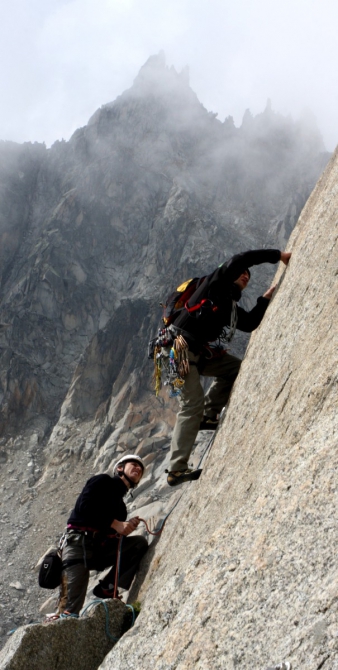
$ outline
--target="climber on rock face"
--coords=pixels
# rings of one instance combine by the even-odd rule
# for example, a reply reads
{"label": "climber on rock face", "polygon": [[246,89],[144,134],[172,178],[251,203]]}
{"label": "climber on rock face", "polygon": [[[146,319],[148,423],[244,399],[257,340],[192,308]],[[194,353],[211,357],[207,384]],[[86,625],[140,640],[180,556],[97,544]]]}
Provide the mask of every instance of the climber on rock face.
{"label": "climber on rock face", "polygon": [[128,455],[123,457],[115,464],[113,476],[106,474],[100,474],[92,477],[88,480],[78,498],[68,520],[62,551],[63,570],[59,602],[58,616],[75,616],[79,614],[85,600],[90,570],[103,570],[108,567],[112,567],[104,579],[93,590],[94,595],[100,598],[110,598],[114,596],[114,586],[116,574],[118,539],[122,535],[118,586],[124,589],[129,589],[141,559],[149,547],[145,538],[141,536],[128,537],[138,526],[140,521],[137,516],[126,521],[127,511],[123,498],[129,490],[137,486],[145,471],[145,464],[138,455]]}
{"label": "climber on rock face", "polygon": [[[167,480],[171,487],[183,482],[198,479],[201,473],[200,469],[194,470],[188,469],[188,462],[197,434],[199,430],[216,430],[218,423],[218,416],[228,401],[232,387],[239,371],[241,360],[229,354],[227,349],[236,329],[250,333],[259,326],[275,289],[275,285],[269,289],[260,297],[252,310],[248,312],[236,305],[250,280],[250,267],[264,263],[276,263],[281,260],[286,266],[292,254],[272,249],[263,249],[244,252],[236,255],[205,277],[196,290],[176,316],[171,327],[180,339],[180,347],[185,346],[189,365],[179,397],[180,407],[176,420],[171,443],[171,455]],[[199,376],[216,377],[205,397]]]}

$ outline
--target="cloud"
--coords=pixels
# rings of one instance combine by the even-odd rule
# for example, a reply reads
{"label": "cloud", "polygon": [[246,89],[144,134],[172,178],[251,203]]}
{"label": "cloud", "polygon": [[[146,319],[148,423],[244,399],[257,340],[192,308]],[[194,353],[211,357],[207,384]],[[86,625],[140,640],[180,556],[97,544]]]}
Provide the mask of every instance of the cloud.
{"label": "cloud", "polygon": [[130,86],[139,69],[150,55],[164,49],[168,64],[173,64],[179,70],[188,64],[190,68],[191,84],[204,106],[219,114],[220,120],[231,114],[239,126],[246,107],[256,114],[264,109],[267,98],[271,98],[275,110],[298,116],[304,107],[312,109],[323,133],[328,148],[333,149],[338,139],[336,124],[338,109],[338,94],[335,84],[338,45],[335,33],[338,16],[338,8],[333,0],[286,0],[282,3],[259,0],[173,0],[169,3],[158,0],[33,0],[28,4],[22,0],[16,0],[3,9],[0,31],[0,83],[2,94],[2,108],[0,112],[0,139],[51,141],[63,138],[68,139],[77,127],[85,124],[95,109],[116,97]]}

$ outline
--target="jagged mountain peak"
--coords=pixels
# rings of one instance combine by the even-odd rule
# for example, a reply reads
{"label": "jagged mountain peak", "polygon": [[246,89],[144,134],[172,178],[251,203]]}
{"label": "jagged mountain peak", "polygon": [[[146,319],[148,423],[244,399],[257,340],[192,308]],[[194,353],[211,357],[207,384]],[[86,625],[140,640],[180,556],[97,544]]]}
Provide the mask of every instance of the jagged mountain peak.
{"label": "jagged mountain peak", "polygon": [[[144,118],[143,123],[148,123],[150,131],[154,132],[161,123],[162,118],[162,125],[172,117],[171,131],[180,130],[188,131],[189,127],[197,123],[210,123],[210,115],[199,100],[189,85],[189,69],[187,65],[179,74],[173,66],[169,67],[165,64],[164,51],[157,55],[151,56],[141,68],[131,87],[125,91],[113,101],[105,104],[90,117],[87,127],[107,128],[107,119],[113,122],[117,118],[130,125],[133,133],[134,118],[142,114]],[[80,135],[78,130],[73,135],[72,140]]]}
{"label": "jagged mountain peak", "polygon": [[189,87],[189,69],[186,65],[179,74],[172,64],[169,68],[166,64],[166,60],[164,51],[160,51],[157,55],[150,56],[146,62],[141,68],[137,76],[134,80],[134,85],[138,88],[143,88],[144,92],[154,91],[172,90],[179,87],[180,89]]}

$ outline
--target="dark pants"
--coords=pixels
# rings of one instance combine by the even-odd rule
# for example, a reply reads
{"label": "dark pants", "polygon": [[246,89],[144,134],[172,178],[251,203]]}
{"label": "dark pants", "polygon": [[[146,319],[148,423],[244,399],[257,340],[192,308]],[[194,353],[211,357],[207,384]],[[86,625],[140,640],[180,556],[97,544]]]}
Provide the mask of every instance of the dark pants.
{"label": "dark pants", "polygon": [[[71,531],[67,533],[67,542],[62,551],[62,562],[74,561],[78,559],[82,561],[65,567],[62,574],[62,578],[59,603],[59,614],[65,610],[78,614],[82,607],[85,599],[88,583],[90,570],[96,570],[101,571],[111,566],[111,570],[104,579],[102,585],[107,588],[110,584],[114,585],[115,579],[118,538],[110,538],[103,541],[91,533],[87,534]],[[118,586],[124,589],[129,589],[138,568],[141,559],[149,547],[147,541],[143,536],[122,537]]]}

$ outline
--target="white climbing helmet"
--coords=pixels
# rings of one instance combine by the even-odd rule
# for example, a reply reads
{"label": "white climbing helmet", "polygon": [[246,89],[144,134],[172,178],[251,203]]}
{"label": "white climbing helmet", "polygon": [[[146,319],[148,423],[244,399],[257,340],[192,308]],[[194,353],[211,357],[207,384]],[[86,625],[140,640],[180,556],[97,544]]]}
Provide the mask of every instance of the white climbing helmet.
{"label": "white climbing helmet", "polygon": [[118,474],[117,467],[128,462],[135,462],[140,464],[142,468],[142,472],[141,479],[143,475],[146,468],[146,466],[144,462],[141,457],[135,454],[128,454],[122,457],[115,463],[113,471],[114,475]]}

